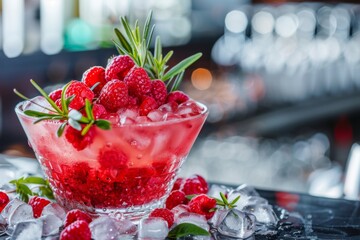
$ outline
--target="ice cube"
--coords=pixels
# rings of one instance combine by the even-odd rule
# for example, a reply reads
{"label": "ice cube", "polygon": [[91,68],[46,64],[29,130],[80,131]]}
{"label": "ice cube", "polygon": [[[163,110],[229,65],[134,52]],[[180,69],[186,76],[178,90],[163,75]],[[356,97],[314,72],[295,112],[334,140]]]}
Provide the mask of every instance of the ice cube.
{"label": "ice cube", "polygon": [[256,217],[256,221],[260,223],[262,223],[270,225],[276,225],[279,220],[273,209],[271,205],[265,204],[257,204],[253,205],[249,205],[244,207],[243,210],[245,212],[252,214]]}
{"label": "ice cube", "polygon": [[13,240],[40,240],[42,235],[42,230],[43,226],[42,225],[42,221],[36,220],[28,220],[30,221],[25,221],[17,223],[15,228],[10,239]]}
{"label": "ice cube", "polygon": [[249,205],[262,204],[268,204],[268,201],[265,199],[259,196],[246,195],[241,193],[241,190],[240,192],[236,191],[230,191],[230,193],[228,195],[228,201],[230,202],[237,198],[239,195],[240,197],[236,203],[235,202],[236,207],[235,208],[239,210],[242,210],[245,206]]}
{"label": "ice cube", "polygon": [[7,223],[5,218],[1,215],[0,216],[0,227],[2,225],[6,225]]}
{"label": "ice cube", "polygon": [[194,101],[193,101],[190,100],[183,103],[182,103],[178,106],[177,113],[178,114],[182,116],[191,116],[198,115],[202,110],[202,108]]}
{"label": "ice cube", "polygon": [[138,232],[138,235],[140,239],[149,239],[147,238],[154,239],[165,239],[167,236],[169,231],[167,222],[164,219],[155,217],[148,217],[150,218],[145,218],[140,220]]}
{"label": "ice cube", "polygon": [[191,223],[200,227],[207,231],[209,231],[210,226],[209,225],[207,222],[206,218],[203,216],[198,214],[186,212],[185,212],[181,214],[180,214],[175,221],[174,226],[178,225],[182,223]]}
{"label": "ice cube", "polygon": [[153,122],[158,122],[162,120],[164,115],[164,113],[157,109],[154,110],[148,113],[147,117]]}
{"label": "ice cube", "polygon": [[211,240],[214,239],[210,236],[191,236],[191,239],[194,240]]}
{"label": "ice cube", "polygon": [[7,227],[4,225],[0,225],[0,236],[1,236],[6,233],[6,231]]}
{"label": "ice cube", "polygon": [[91,231],[92,237],[95,240],[110,240],[117,239],[118,236],[117,227],[115,223],[115,220],[107,216],[101,216],[96,219],[92,221],[89,225]]}
{"label": "ice cube", "polygon": [[22,222],[27,220],[31,220],[34,219],[33,214],[33,210],[31,206],[25,203],[22,203],[14,209],[14,210],[10,215],[8,221],[8,223],[11,227],[19,222]]}
{"label": "ice cube", "polygon": [[137,234],[137,227],[134,223],[127,219],[122,219],[124,220],[114,220],[118,233],[120,239],[128,238]]}
{"label": "ice cube", "polygon": [[42,216],[38,219],[41,220],[43,223],[42,234],[43,236],[47,236],[59,233],[59,230],[63,223],[62,219],[52,214],[49,214],[47,215]]}
{"label": "ice cube", "polygon": [[174,213],[174,215],[175,221],[178,217],[178,216],[182,214],[183,213],[189,212],[189,208],[188,206],[184,204],[181,204],[177,206],[170,210]]}
{"label": "ice cube", "polygon": [[58,217],[59,219],[64,220],[65,220],[66,214],[65,210],[58,204],[56,203],[50,203],[44,207],[41,215],[43,216],[50,215],[54,215]]}
{"label": "ice cube", "polygon": [[224,212],[223,212],[221,216],[223,218],[218,220],[219,224],[217,227],[218,232],[222,235],[230,237],[239,238],[247,238],[253,235],[255,231],[255,218],[253,215],[242,212],[236,209],[231,209],[229,210],[223,210],[223,211],[227,211],[224,215]]}
{"label": "ice cube", "polygon": [[175,119],[179,119],[182,117],[179,115],[175,114],[171,112],[167,113],[166,112],[163,116],[163,121],[167,121]]}
{"label": "ice cube", "polygon": [[176,112],[175,111],[177,110],[178,106],[179,105],[175,102],[170,102],[165,104],[164,104],[159,107],[158,109],[164,113]]}
{"label": "ice cube", "polygon": [[234,190],[234,191],[239,193],[243,195],[252,196],[260,196],[258,192],[256,191],[254,187],[246,185],[247,184],[243,184],[239,186]]}
{"label": "ice cube", "polygon": [[209,190],[208,192],[208,196],[215,198],[220,198],[220,192],[224,194],[227,194],[229,192],[229,188],[226,188],[228,187],[222,185],[218,185],[214,184],[215,185],[211,185]]}
{"label": "ice cube", "polygon": [[2,217],[8,222],[10,216],[15,209],[20,205],[24,203],[24,202],[16,198],[15,198],[11,200],[10,201],[1,212]]}
{"label": "ice cube", "polygon": [[53,108],[47,101],[43,96],[37,96],[32,99],[25,102],[23,106],[23,110],[29,110],[41,112],[49,112],[49,110],[55,111]]}
{"label": "ice cube", "polygon": [[146,116],[138,116],[137,118],[136,116],[135,122],[138,123],[143,124],[141,123],[146,123],[150,122],[150,119]]}
{"label": "ice cube", "polygon": [[134,109],[126,109],[119,112],[118,111],[119,117],[120,126],[121,125],[130,124],[134,123],[136,118],[138,117],[138,111]]}

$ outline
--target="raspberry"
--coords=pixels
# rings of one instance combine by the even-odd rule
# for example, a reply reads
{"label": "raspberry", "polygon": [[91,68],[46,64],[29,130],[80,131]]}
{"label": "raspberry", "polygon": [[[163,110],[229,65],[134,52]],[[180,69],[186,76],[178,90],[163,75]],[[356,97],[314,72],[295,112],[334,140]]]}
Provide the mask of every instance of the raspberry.
{"label": "raspberry", "polygon": [[213,211],[216,206],[216,200],[212,198],[211,198],[204,194],[201,194],[197,196],[193,198],[192,198],[188,204],[189,208],[189,211],[195,213],[203,215],[207,218],[205,219],[209,219],[214,215],[215,211]]}
{"label": "raspberry", "polygon": [[10,200],[9,199],[8,195],[4,192],[1,192],[0,190],[0,213],[3,210]]}
{"label": "raspberry", "polygon": [[116,79],[123,80],[133,66],[135,65],[134,62],[129,56],[125,55],[120,55],[112,58],[108,63],[105,70],[105,77],[106,81],[112,81],[110,80]]}
{"label": "raspberry", "polygon": [[68,126],[65,131],[65,136],[68,142],[72,144],[73,147],[79,151],[83,150],[84,149],[92,143],[94,138],[95,132],[95,131],[94,127],[91,127],[87,133],[83,136],[81,135],[81,131],[79,131],[70,126]]}
{"label": "raspberry", "polygon": [[89,226],[87,222],[82,220],[77,220],[79,221],[76,221],[71,224],[63,229],[60,235],[60,240],[91,240],[91,232]]}
{"label": "raspberry", "polygon": [[61,98],[62,90],[63,89],[57,89],[55,90],[50,93],[49,92],[49,97],[55,102],[57,100]]}
{"label": "raspberry", "polygon": [[152,92],[151,91],[151,81],[145,69],[139,67],[135,67],[130,70],[130,71],[128,75],[124,78],[124,82],[128,85],[129,90],[129,94],[134,96],[141,97],[147,95]]}
{"label": "raspberry", "polygon": [[181,204],[185,204],[187,199],[186,198],[185,194],[181,191],[177,190],[173,191],[172,191],[169,196],[166,200],[165,204],[166,208],[171,210],[172,209],[177,206]]}
{"label": "raspberry", "polygon": [[92,221],[92,218],[86,213],[78,209],[74,209],[68,212],[67,211],[66,217],[64,223],[64,227],[66,227],[75,222],[80,220],[89,223]]}
{"label": "raspberry", "polygon": [[138,97],[133,96],[129,95],[128,102],[128,108],[137,108],[139,104],[140,101],[139,101]]}
{"label": "raspberry", "polygon": [[111,168],[122,169],[127,167],[128,159],[128,157],[123,153],[121,149],[115,147],[111,148],[105,146],[104,148],[99,151],[99,153],[98,160],[101,166],[107,168]]}
{"label": "raspberry", "polygon": [[179,104],[180,104],[187,101],[188,99],[189,101],[189,98],[184,92],[180,91],[174,91],[170,93],[169,93],[167,97],[167,102],[175,102]]}
{"label": "raspberry", "polygon": [[73,80],[67,88],[65,93],[65,97],[67,98],[73,96],[74,96],[73,100],[70,102],[69,107],[78,110],[83,107],[85,106],[85,99],[87,99],[91,102],[92,101],[94,97],[94,93],[90,89],[90,88],[83,83],[75,80]]}
{"label": "raspberry", "polygon": [[189,178],[186,179],[180,189],[181,190],[186,194],[184,195],[202,194],[206,194],[208,191],[208,185],[204,178],[199,175],[194,175]]}
{"label": "raspberry", "polygon": [[155,209],[150,213],[149,217],[158,217],[163,218],[168,224],[169,229],[173,224],[174,222],[174,213],[173,213],[168,209],[162,208],[158,208],[156,209]]}
{"label": "raspberry", "polygon": [[36,196],[35,196],[31,198],[28,203],[32,208],[33,210],[33,216],[36,218],[40,217],[44,207],[49,204],[50,204],[50,201],[44,198]]}
{"label": "raspberry", "polygon": [[158,105],[159,106],[160,106],[165,103],[165,102],[167,95],[167,91],[166,86],[164,82],[160,80],[152,80],[151,83],[151,94],[152,96],[156,101]]}
{"label": "raspberry", "polygon": [[146,96],[142,102],[139,108],[139,115],[141,116],[145,116],[151,111],[157,108],[158,106],[158,105],[155,99],[151,97]]}
{"label": "raspberry", "polygon": [[179,190],[181,188],[184,181],[184,179],[180,177],[178,178],[177,178],[173,186],[172,191]]}
{"label": "raspberry", "polygon": [[81,81],[87,85],[90,89],[94,84],[98,83],[98,84],[93,90],[93,92],[97,95],[98,95],[103,87],[106,83],[105,76],[105,70],[103,67],[99,66],[93,66],[84,72]]}
{"label": "raspberry", "polygon": [[95,119],[99,119],[102,115],[106,115],[107,113],[107,112],[104,106],[103,105],[94,103],[93,106],[93,114]]}
{"label": "raspberry", "polygon": [[123,107],[127,107],[128,103],[128,88],[125,83],[119,80],[115,79],[110,81],[103,87],[103,88],[100,93],[98,101],[101,104],[109,111],[111,112],[115,112],[119,109]]}

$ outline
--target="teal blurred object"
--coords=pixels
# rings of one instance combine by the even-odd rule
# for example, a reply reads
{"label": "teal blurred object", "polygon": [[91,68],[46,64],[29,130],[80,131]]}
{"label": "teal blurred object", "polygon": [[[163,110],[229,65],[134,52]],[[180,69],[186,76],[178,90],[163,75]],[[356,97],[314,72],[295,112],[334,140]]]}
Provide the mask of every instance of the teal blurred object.
{"label": "teal blurred object", "polygon": [[84,21],[80,19],[72,19],[67,26],[65,30],[65,48],[69,50],[86,50],[93,49],[96,47],[94,34],[94,30],[89,24]]}

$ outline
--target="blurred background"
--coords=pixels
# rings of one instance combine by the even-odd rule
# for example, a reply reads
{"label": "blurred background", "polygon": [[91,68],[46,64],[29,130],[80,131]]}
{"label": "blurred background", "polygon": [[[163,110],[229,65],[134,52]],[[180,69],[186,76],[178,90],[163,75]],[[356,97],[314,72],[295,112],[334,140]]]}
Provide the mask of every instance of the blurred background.
{"label": "blurred background", "polygon": [[301,192],[337,198],[359,199],[360,181],[360,156],[358,142],[360,137],[360,6],[355,1],[291,2],[285,1],[211,0],[33,0],[0,0],[0,152],[7,156],[17,156],[34,157],[14,112],[14,106],[20,100],[11,90],[15,88],[29,96],[35,96],[36,92],[29,83],[29,79],[35,79],[42,87],[62,84],[72,79],[80,79],[86,69],[94,65],[106,65],[108,57],[117,53],[112,43],[113,28],[119,26],[119,16],[127,16],[130,20],[137,19],[144,20],[149,10],[153,9],[153,20],[156,25],[155,35],[160,35],[165,47],[174,49],[174,62],[201,51],[204,56],[188,70],[181,86],[190,96],[206,104],[210,110],[210,114],[202,132],[181,171],[181,175],[201,174],[210,181],[233,184],[246,183],[259,188]]}

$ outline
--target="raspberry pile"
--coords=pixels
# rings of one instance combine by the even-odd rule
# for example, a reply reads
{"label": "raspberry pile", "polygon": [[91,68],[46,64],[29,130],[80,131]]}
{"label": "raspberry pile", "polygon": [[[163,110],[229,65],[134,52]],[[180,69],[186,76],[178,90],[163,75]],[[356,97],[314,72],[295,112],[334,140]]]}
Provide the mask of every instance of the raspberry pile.
{"label": "raspberry pile", "polygon": [[[93,103],[92,112],[95,119],[105,119],[110,121],[114,127],[129,124],[164,121],[180,118],[185,118],[198,115],[203,111],[202,107],[192,100],[182,91],[176,91],[168,92],[166,85],[162,80],[157,79],[151,80],[144,68],[138,67],[130,57],[125,55],[119,55],[112,58],[106,67],[96,66],[90,68],[84,72],[81,81],[73,80],[67,86],[64,94],[67,98],[75,96],[69,104],[69,108],[79,111],[84,111],[85,101],[87,100]],[[84,137],[77,129],[69,127],[65,129],[65,137],[73,146],[76,150],[83,150],[93,142],[94,135],[91,128]],[[59,108],[62,108],[61,99],[63,88],[52,91],[48,96],[56,103]]]}

